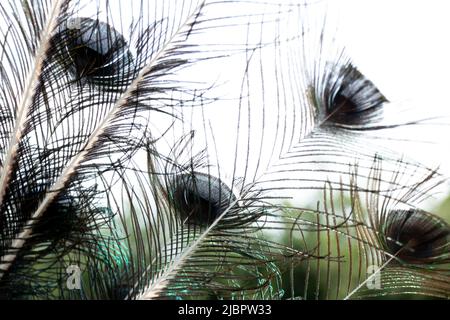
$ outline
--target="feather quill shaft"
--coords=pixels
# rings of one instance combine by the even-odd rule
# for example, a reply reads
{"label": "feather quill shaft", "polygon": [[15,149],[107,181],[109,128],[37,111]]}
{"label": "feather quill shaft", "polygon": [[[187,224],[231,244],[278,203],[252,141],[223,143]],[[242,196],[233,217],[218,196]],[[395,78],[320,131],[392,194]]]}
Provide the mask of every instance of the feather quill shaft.
{"label": "feather quill shaft", "polygon": [[157,298],[159,293],[165,288],[170,280],[170,276],[184,264],[187,259],[202,243],[205,239],[211,232],[221,221],[238,202],[238,199],[231,203],[211,225],[191,244],[181,253],[177,256],[167,269],[163,271],[162,275],[158,276],[158,279],[148,287],[144,289],[142,294],[138,296],[137,300],[151,300]]}
{"label": "feather quill shaft", "polygon": [[15,123],[15,127],[10,139],[9,146],[3,166],[1,169],[0,182],[0,205],[2,204],[11,175],[12,167],[14,165],[18,150],[20,141],[22,137],[26,120],[27,122],[28,111],[36,93],[36,89],[39,85],[39,78],[41,74],[50,44],[53,30],[57,27],[58,18],[64,4],[67,3],[67,0],[58,0],[53,2],[53,4],[49,18],[45,28],[42,33],[39,48],[36,54],[35,64],[30,73],[20,102],[17,109],[17,115]]}
{"label": "feather quill shaft", "polygon": [[[332,298],[352,299],[374,295],[405,293],[410,286],[416,293],[448,298],[448,223],[417,207],[442,180],[435,171],[412,160],[398,159],[398,153],[361,136],[367,132],[396,127],[383,125],[387,99],[335,42],[334,34],[328,34],[328,17],[308,18],[322,5],[258,1],[143,1],[126,16],[121,3],[99,0],[25,0],[16,5],[11,0],[9,9],[0,5],[0,31],[6,38],[0,46],[0,298],[114,299],[207,298],[229,299]],[[66,283],[67,265],[80,267],[81,290],[72,290]],[[383,278],[383,291],[367,291],[365,285],[377,275]],[[372,277],[368,266],[382,266]],[[417,284],[408,284],[410,275],[419,277]],[[131,24],[114,18],[115,11]],[[139,158],[147,153],[147,167]]]}
{"label": "feather quill shaft", "polygon": [[[202,2],[192,15],[188,16],[186,20],[172,35],[155,55],[139,73],[98,126],[89,137],[79,153],[72,158],[61,174],[46,194],[36,210],[25,224],[23,229],[12,242],[10,249],[15,253],[4,255],[0,260],[0,270],[7,271],[12,265],[17,257],[17,253],[25,244],[27,240],[33,233],[33,227],[46,211],[49,206],[52,202],[64,188],[78,168],[89,154],[94,148],[97,142],[116,116],[120,110],[127,106],[128,101],[149,72],[157,65],[161,58],[169,51],[174,48],[174,40],[183,30],[198,14],[204,6],[205,2]],[[3,272],[0,276],[2,278]]]}

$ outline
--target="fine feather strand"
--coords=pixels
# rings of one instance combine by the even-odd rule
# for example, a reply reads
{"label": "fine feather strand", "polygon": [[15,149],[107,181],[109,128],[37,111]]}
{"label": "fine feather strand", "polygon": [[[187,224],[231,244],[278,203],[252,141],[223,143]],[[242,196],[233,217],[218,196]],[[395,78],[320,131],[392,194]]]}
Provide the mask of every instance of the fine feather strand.
{"label": "fine feather strand", "polygon": [[[53,35],[58,21],[64,16],[74,15],[77,7],[70,7],[71,14],[65,2],[56,2],[47,16],[49,21],[44,30],[44,40],[36,60],[35,70],[28,86],[24,89],[22,106],[27,109],[19,109],[17,121],[11,119],[19,129],[12,135],[11,152],[7,153],[5,164],[2,173],[4,195],[9,197],[3,204],[3,208],[8,211],[3,231],[1,261],[2,277],[6,275],[17,259],[27,247],[27,242],[33,237],[34,229],[40,220],[47,219],[50,206],[56,202],[59,196],[80,187],[74,181],[86,178],[98,169],[99,163],[89,166],[88,162],[106,155],[109,159],[117,152],[128,158],[139,144],[140,137],[133,140],[132,132],[138,130],[142,132],[143,126],[138,123],[138,111],[158,110],[155,103],[149,104],[154,99],[161,106],[166,102],[175,103],[173,99],[156,98],[155,93],[163,94],[169,90],[173,92],[177,90],[176,83],[172,88],[159,85],[159,75],[164,76],[189,61],[176,57],[192,53],[192,47],[177,43],[180,39],[184,39],[191,33],[203,4],[199,3],[195,5],[183,2],[180,11],[190,9],[181,21],[179,26],[170,30],[169,25],[164,25],[171,34],[162,34],[161,23],[146,27],[140,20],[136,25],[137,39],[140,51],[136,59],[137,76],[125,88],[111,92],[109,87],[93,86],[79,78],[69,79],[59,67],[64,67],[68,64],[50,60],[56,58],[48,52],[55,52],[67,44],[67,38]],[[34,20],[46,16],[38,4],[29,4],[17,9]],[[73,107],[77,106],[77,111],[65,109],[67,98],[63,89],[74,91],[69,95],[69,99],[84,97],[77,104],[69,102]],[[26,212],[13,211],[21,208],[14,204],[29,198],[33,203]],[[26,179],[29,185],[36,184],[37,190],[32,194],[24,188]],[[20,164],[19,169],[13,174],[10,167],[14,161]],[[90,117],[88,126],[84,121],[87,114],[96,115]],[[16,224],[13,219],[18,219],[18,214],[23,215]],[[36,148],[36,153],[29,155],[32,148]],[[47,81],[51,83],[48,89],[44,85]],[[77,116],[81,123],[75,123]],[[161,80],[160,84],[168,85]],[[18,159],[10,159],[13,155]],[[170,18],[163,17],[167,22]]]}
{"label": "fine feather strand", "polygon": [[[284,200],[297,201],[310,196],[307,190],[323,190],[326,183],[328,189],[352,193],[353,207],[364,208],[371,205],[371,201],[357,201],[358,193],[388,198],[406,205],[416,204],[430,196],[429,191],[444,180],[436,171],[409,159],[402,159],[393,151],[381,147],[369,138],[362,137],[362,131],[396,127],[380,125],[383,109],[388,101],[360,72],[356,70],[333,38],[329,39],[325,28],[319,28],[319,34],[302,28],[301,37],[282,36],[289,41],[276,41],[274,46],[261,46],[246,52],[240,96],[235,104],[235,129],[225,142],[217,143],[215,109],[210,112],[207,106],[199,112],[195,109],[185,112],[183,127],[194,128],[203,134],[196,134],[198,144],[210,151],[203,165],[206,172],[221,176],[224,172],[230,172],[232,188],[239,184],[237,201],[245,201],[248,194],[259,195],[249,197],[258,202],[265,202],[267,211],[280,210],[276,203]],[[369,261],[380,262],[385,249],[367,237],[368,231],[362,226],[368,223],[363,217],[356,217],[351,225],[345,223],[346,216],[324,209],[308,210],[316,221],[307,221],[298,228],[300,233],[305,233],[308,226],[318,240],[312,249],[303,248],[299,264],[307,264],[308,274],[316,277],[314,298],[344,297],[352,290],[365,282],[365,267],[370,267]],[[189,257],[195,256],[214,228],[218,228],[228,213],[224,213],[212,226],[180,248],[153,280],[155,284],[146,288],[140,298],[156,298],[176,293],[176,278],[189,268]],[[332,237],[341,233],[340,229],[356,229],[361,224],[362,234],[350,235],[354,242],[351,246],[350,259],[360,262],[358,267],[351,266],[347,292],[342,292],[339,285],[335,296],[329,289],[332,281],[330,265],[340,264],[343,259],[339,242]],[[380,185],[358,182],[357,187],[353,181],[367,179],[373,168],[373,159],[376,155],[383,160],[383,175],[376,179]],[[282,12],[277,20],[285,22],[287,31],[290,20],[304,21],[303,7],[299,8],[298,16],[289,11],[285,17]],[[267,229],[287,229],[274,217],[282,218],[274,213],[270,222],[264,224]],[[323,265],[327,266],[325,270],[326,296],[322,296],[321,279]],[[194,285],[195,289],[188,287],[186,295],[195,296],[201,285]],[[275,48],[276,64],[266,62],[274,56],[266,54]],[[333,242],[339,247],[337,256],[330,257]],[[357,163],[358,170],[350,174],[349,165],[352,161]],[[187,276],[183,280],[191,284],[201,280]],[[343,278],[342,271],[338,271],[338,281]],[[261,23],[259,32],[267,31]],[[231,107],[231,102],[227,101],[227,113]],[[254,24],[249,26],[248,34],[252,32]],[[357,281],[353,279],[352,272],[357,274]],[[312,297],[307,292],[303,298]],[[325,232],[326,240],[321,239]],[[293,249],[286,245],[285,250]],[[304,291],[309,292],[307,284]],[[273,89],[277,92],[274,99]],[[277,119],[271,122],[267,119]]]}
{"label": "fine feather strand", "polygon": [[[380,91],[350,60],[329,29],[329,16],[316,20],[323,3],[291,4],[251,1],[187,1],[139,3],[129,25],[116,19],[112,11],[125,3],[69,1],[45,2],[29,1],[1,6],[5,39],[1,48],[1,78],[0,267],[0,297],[8,298],[133,299],[227,298],[234,299],[325,298],[359,298],[410,293],[448,298],[448,224],[418,207],[444,179],[436,171],[381,146],[365,133],[397,126],[384,124],[384,109],[392,106]],[[378,266],[384,286],[383,291],[366,291],[370,266]],[[78,289],[70,290],[65,272],[74,268],[81,270]],[[411,274],[421,280],[418,288],[397,289]],[[315,205],[296,205],[316,196],[315,189],[321,193]],[[229,75],[220,65],[236,65]]]}

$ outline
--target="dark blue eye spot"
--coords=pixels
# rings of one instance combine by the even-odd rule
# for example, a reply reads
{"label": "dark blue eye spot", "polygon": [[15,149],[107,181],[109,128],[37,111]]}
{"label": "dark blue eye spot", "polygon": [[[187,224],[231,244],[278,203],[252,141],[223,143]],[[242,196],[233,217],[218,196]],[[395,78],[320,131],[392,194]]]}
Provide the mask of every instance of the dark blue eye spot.
{"label": "dark blue eye spot", "polygon": [[218,218],[236,199],[229,187],[219,179],[206,174],[195,172],[191,174],[184,174],[176,175],[169,184],[170,193],[175,205],[176,209],[180,214],[182,221],[190,224],[203,226],[208,225]]}
{"label": "dark blue eye spot", "polygon": [[385,239],[388,251],[402,260],[409,263],[417,263],[430,262],[440,258],[448,254],[449,246],[448,240],[450,236],[450,228],[444,221],[433,215],[423,211],[410,209],[411,210],[393,210],[389,212],[383,225]]}
{"label": "dark blue eye spot", "polygon": [[314,88],[313,92],[314,100],[319,111],[319,120],[333,126],[342,126],[369,125],[376,122],[381,119],[383,112],[383,104],[388,101],[378,88],[350,63],[343,66],[339,66],[329,65],[323,79],[324,83],[322,92],[319,92],[319,88]]}
{"label": "dark blue eye spot", "polygon": [[58,32],[53,39],[54,44],[53,46],[57,51],[58,62],[76,79],[81,80],[86,80],[92,83],[100,85],[126,85],[134,73],[133,62],[133,58],[126,41],[120,33],[106,23],[88,18],[72,18],[59,28]]}

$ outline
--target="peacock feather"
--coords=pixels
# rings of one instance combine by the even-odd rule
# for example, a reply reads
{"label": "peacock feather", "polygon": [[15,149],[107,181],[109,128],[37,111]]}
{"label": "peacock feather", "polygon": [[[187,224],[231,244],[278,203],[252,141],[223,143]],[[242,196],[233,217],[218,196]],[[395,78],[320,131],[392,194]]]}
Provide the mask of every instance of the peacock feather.
{"label": "peacock feather", "polygon": [[450,228],[445,219],[420,207],[446,179],[442,173],[390,149],[377,134],[407,126],[423,125],[421,121],[394,123],[387,118],[385,109],[396,107],[354,63],[330,27],[331,19],[321,12],[323,2],[179,0],[167,1],[9,0],[0,6],[0,299],[348,299],[416,295],[449,299],[450,290]]}

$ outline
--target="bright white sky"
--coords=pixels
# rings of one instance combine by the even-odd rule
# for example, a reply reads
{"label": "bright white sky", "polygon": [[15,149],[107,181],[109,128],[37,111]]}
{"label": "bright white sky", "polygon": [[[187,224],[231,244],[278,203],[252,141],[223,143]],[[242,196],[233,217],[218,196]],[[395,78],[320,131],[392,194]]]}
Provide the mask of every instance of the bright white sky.
{"label": "bright white sky", "polygon": [[[450,0],[433,0],[429,1],[417,0],[336,0],[325,1],[315,0],[321,3],[328,3],[328,10],[330,17],[337,17],[338,38],[346,47],[356,66],[371,80],[376,84],[392,103],[387,108],[399,120],[435,116],[440,116],[438,121],[447,125],[443,126],[424,126],[419,130],[406,128],[400,132],[395,130],[396,136],[390,138],[409,139],[412,143],[398,143],[394,147],[416,159],[431,165],[442,165],[442,170],[450,176],[450,138],[450,102],[448,98],[450,67],[450,39],[448,33],[450,29]],[[131,10],[137,9],[127,5],[120,8],[115,8],[114,25],[128,25]],[[216,140],[225,139],[230,130],[227,120],[228,114],[219,115],[219,125],[215,128]],[[223,74],[233,75],[235,71],[231,65],[223,65]],[[95,1],[85,1],[93,4],[94,10],[86,8],[86,17],[95,13]],[[206,68],[203,73],[196,75],[206,79],[211,76]],[[231,32],[222,36],[232,38],[238,35]],[[122,3],[135,4],[139,1],[122,1]],[[427,141],[431,143],[418,144],[417,141]],[[121,16],[121,22],[115,19]],[[218,133],[224,133],[221,138]],[[170,4],[169,0],[163,4]],[[227,11],[220,14],[226,15]]]}
{"label": "bright white sky", "polygon": [[[450,1],[442,0],[427,1],[419,0],[332,0],[318,2],[328,4],[328,21],[336,21],[338,42],[343,44],[356,65],[387,97],[392,103],[387,106],[388,113],[392,118],[400,121],[408,119],[420,119],[437,115],[436,122],[444,124],[439,126],[433,125],[404,129],[386,133],[388,137],[398,139],[411,141],[388,144],[393,148],[431,166],[440,166],[443,172],[450,175],[450,133],[450,102],[448,98],[450,67],[450,39],[448,33],[450,29]],[[228,138],[233,117],[232,111],[217,113],[212,121],[216,141],[219,146],[234,144],[233,138]],[[231,64],[225,64],[223,70],[224,78],[236,77],[236,71]],[[222,165],[233,162],[233,152],[224,152],[220,159]],[[198,73],[202,79],[208,79],[211,75],[207,67]],[[232,32],[221,36],[233,38],[238,35]],[[232,109],[224,103],[219,109]],[[417,143],[424,140],[428,143]]]}
{"label": "bright white sky", "polygon": [[[448,40],[450,2],[444,1],[397,0],[393,1],[381,0],[343,0],[341,1],[331,1],[340,13],[342,26],[342,34],[349,36],[345,41],[355,60],[367,69],[379,84],[389,96],[410,99],[422,99],[429,100],[444,93],[448,87],[448,77],[450,69],[450,40]],[[439,103],[446,105],[445,100]]]}
{"label": "bright white sky", "polygon": [[[330,1],[341,16],[341,34],[346,37],[345,41],[347,48],[355,62],[393,103],[414,108],[418,114],[427,116],[436,115],[450,116],[450,102],[448,97],[450,81],[450,40],[449,36],[450,24],[450,2],[443,0],[422,1],[418,0],[344,0],[340,1]],[[411,146],[408,151],[415,155],[428,161],[443,161],[443,169],[450,174],[449,158],[450,154],[450,131],[448,127],[433,128],[420,131],[416,130],[408,131],[408,137],[412,140],[428,140],[442,144],[427,151],[427,146]],[[450,124],[449,119],[442,119],[445,123]],[[405,116],[399,113],[400,117]]]}
{"label": "bright white sky", "polygon": [[[416,141],[425,140],[431,142],[424,144],[410,143],[398,144],[398,148],[415,158],[431,165],[438,165],[446,175],[450,175],[450,107],[449,95],[450,81],[450,39],[449,35],[450,25],[450,1],[440,0],[425,1],[417,0],[344,0],[340,1],[330,1],[340,14],[342,27],[341,34],[346,36],[345,42],[349,52],[356,63],[393,103],[392,107],[401,106],[414,108],[405,112],[427,117],[438,115],[444,126],[434,126],[404,130],[404,137]],[[399,118],[406,114],[399,112]]]}
{"label": "bright white sky", "polygon": [[[443,0],[311,0],[307,1],[328,5],[329,20],[337,21],[338,41],[344,45],[355,64],[388,98],[392,103],[388,109],[394,117],[398,117],[400,120],[433,116],[448,116],[448,120],[441,117],[440,121],[450,125],[450,102],[448,98],[450,69],[450,40],[449,36],[450,24],[450,1]],[[450,159],[450,126],[434,126],[420,130],[404,130],[404,137],[413,141],[428,141],[432,143],[417,148],[417,143],[401,145],[402,149],[416,158],[437,165],[443,159]],[[132,11],[138,9],[132,5],[137,2],[132,0],[129,6],[113,7],[114,18],[119,12],[123,25],[127,25]],[[88,16],[95,12],[96,1],[86,1],[92,5],[85,8]],[[223,72],[233,75],[235,71],[231,65],[225,65]],[[442,169],[450,175],[450,161],[444,161]],[[268,0],[265,2],[284,3],[298,3],[302,1],[292,1]],[[201,76],[206,79],[210,75],[207,68]],[[231,33],[222,36],[232,38],[236,35]],[[227,12],[221,12],[225,17]]]}

